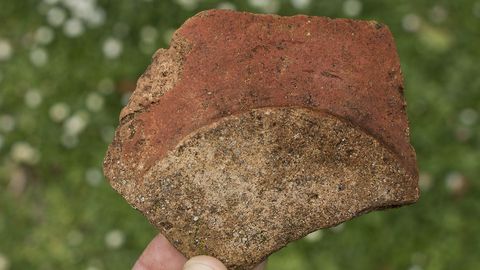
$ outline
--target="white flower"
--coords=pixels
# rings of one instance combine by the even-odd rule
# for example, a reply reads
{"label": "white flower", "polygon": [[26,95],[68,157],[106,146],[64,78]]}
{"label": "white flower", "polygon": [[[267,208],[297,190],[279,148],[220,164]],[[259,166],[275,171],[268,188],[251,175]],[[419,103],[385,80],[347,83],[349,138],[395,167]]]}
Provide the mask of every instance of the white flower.
{"label": "white flower", "polygon": [[142,28],[140,32],[141,40],[146,43],[154,43],[158,35],[158,33],[155,27],[148,25],[147,25],[143,27]]}
{"label": "white flower", "polygon": [[309,7],[311,3],[311,0],[291,0],[291,4],[297,9],[305,9]]}
{"label": "white flower", "polygon": [[330,228],[330,230],[336,233],[338,233],[344,230],[345,226],[345,224],[343,223],[339,224],[337,226]]}
{"label": "white flower", "polygon": [[15,124],[15,119],[10,115],[4,114],[6,115],[0,115],[0,130],[2,130],[5,132],[10,132],[14,129],[16,122]]}
{"label": "white flower", "polygon": [[91,12],[87,14],[86,15],[85,20],[89,26],[94,27],[104,24],[106,15],[104,10],[101,8],[98,7]]}
{"label": "white flower", "polygon": [[432,185],[432,177],[430,173],[426,172],[420,172],[419,177],[419,185],[422,191],[426,191],[430,189]]}
{"label": "white flower", "polygon": [[418,15],[414,14],[411,13],[404,16],[402,20],[402,25],[405,31],[410,32],[417,32],[419,29],[421,25],[421,19]]}
{"label": "white flower", "polygon": [[47,14],[47,20],[50,25],[55,27],[63,24],[66,18],[66,12],[62,9],[58,7],[54,7],[50,9]]}
{"label": "white flower", "polygon": [[480,18],[480,1],[478,1],[474,4],[473,9],[473,11],[472,9],[474,16],[476,16],[478,18]]}
{"label": "white flower", "polygon": [[82,24],[85,23],[89,26],[94,27],[98,26],[104,23],[105,19],[105,11],[101,8],[97,6],[95,0],[63,0],[64,5],[75,20],[79,20]]}
{"label": "white flower", "polygon": [[176,3],[182,6],[184,9],[189,10],[193,10],[197,7],[198,1],[199,0],[176,0]]}
{"label": "white flower", "polygon": [[89,110],[93,112],[97,112],[101,110],[103,107],[104,101],[103,97],[96,93],[91,93],[87,96],[86,101],[86,106]]}
{"label": "white flower", "polygon": [[217,6],[218,9],[232,10],[236,10],[236,6],[232,3],[228,2],[221,2],[223,3],[219,3]]}
{"label": "white flower", "polygon": [[316,231],[311,233],[306,236],[305,235],[305,240],[309,242],[316,242],[320,240],[323,236],[323,231],[319,230]]}
{"label": "white flower", "polygon": [[361,13],[362,9],[362,2],[361,2],[358,0],[348,0],[343,3],[343,13],[350,17],[355,17],[359,15]]}
{"label": "white flower", "polygon": [[477,111],[471,108],[466,108],[460,112],[459,118],[462,123],[462,124],[470,126],[476,123],[477,119],[478,119],[478,115]]}
{"label": "white flower", "polygon": [[67,148],[73,148],[77,146],[78,144],[78,138],[76,135],[66,134],[68,133],[63,133],[61,137],[61,139],[62,145],[63,145]]}
{"label": "white flower", "polygon": [[40,44],[45,45],[50,43],[54,38],[54,32],[50,27],[44,26],[40,26],[35,32],[34,38],[37,43]]}
{"label": "white flower", "polygon": [[64,124],[64,130],[65,134],[75,136],[82,132],[86,127],[88,122],[88,114],[85,112],[81,111],[76,113],[67,119]]}
{"label": "white flower", "polygon": [[455,171],[453,171],[448,174],[445,179],[445,183],[448,190],[455,194],[457,194],[461,192],[466,186],[466,180],[464,176],[464,175],[459,172]]}
{"label": "white flower", "polygon": [[27,106],[31,108],[35,108],[39,106],[40,105],[42,101],[42,97],[40,93],[37,89],[31,89],[25,93],[24,99]]}
{"label": "white flower", "polygon": [[5,270],[9,269],[10,265],[9,259],[4,255],[5,254],[0,253],[0,270]]}
{"label": "white flower", "polygon": [[175,31],[176,30],[171,28],[166,30],[165,30],[163,35],[163,39],[166,44],[169,44],[173,35]]}
{"label": "white flower", "polygon": [[60,122],[62,121],[69,115],[70,109],[68,105],[64,103],[60,102],[53,105],[49,110],[49,114],[51,119],[55,122]]}
{"label": "white flower", "polygon": [[446,9],[443,6],[439,5],[435,5],[430,11],[430,18],[433,22],[438,23],[444,22],[447,18],[448,17],[448,13]]}
{"label": "white flower", "polygon": [[84,31],[84,27],[82,21],[76,18],[74,18],[66,21],[66,22],[64,25],[63,30],[65,35],[72,38],[80,36]]}
{"label": "white flower", "polygon": [[261,10],[266,13],[277,13],[280,7],[280,5],[279,1],[275,0],[250,0],[248,1],[250,5]]}
{"label": "white flower", "polygon": [[94,12],[96,6],[95,4],[95,0],[63,0],[64,4],[69,10],[73,16],[74,17],[83,19],[88,18],[89,14],[93,12]]}
{"label": "white flower", "polygon": [[103,141],[107,143],[108,143],[112,142],[114,135],[115,131],[114,127],[110,126],[104,126],[106,127],[102,127],[101,132],[101,136]]}
{"label": "white flower", "polygon": [[105,243],[108,248],[112,249],[116,249],[120,247],[124,244],[125,238],[125,236],[123,232],[117,229],[118,230],[113,230],[108,232],[105,237]]}
{"label": "white flower", "polygon": [[80,245],[83,241],[84,237],[82,233],[79,231],[77,230],[73,230],[69,232],[67,236],[67,241],[70,246],[76,246]]}
{"label": "white flower", "polygon": [[11,55],[12,55],[13,51],[12,47],[9,41],[5,39],[0,39],[0,61],[5,61],[9,59],[10,59]]}
{"label": "white flower", "polygon": [[15,143],[14,143],[11,149],[11,156],[14,161],[21,163],[31,164],[35,164],[39,159],[39,152],[28,143],[26,142],[17,142]]}
{"label": "white flower", "polygon": [[407,270],[423,270],[423,268],[421,266],[417,265],[413,265]]}
{"label": "white flower", "polygon": [[40,48],[34,48],[30,53],[30,59],[32,63],[36,66],[42,66],[46,64],[48,60],[48,55],[46,51],[44,49]]}
{"label": "white flower", "polygon": [[96,168],[90,168],[86,171],[85,176],[85,178],[86,182],[92,186],[98,186],[101,182],[103,178],[103,175],[100,169]]}
{"label": "white flower", "polygon": [[106,57],[110,59],[113,59],[118,57],[121,53],[123,49],[123,47],[122,43],[118,39],[112,38],[108,38],[103,44],[103,52]]}
{"label": "white flower", "polygon": [[105,78],[100,81],[99,82],[97,88],[102,94],[108,94],[112,93],[115,87],[113,80],[110,78]]}

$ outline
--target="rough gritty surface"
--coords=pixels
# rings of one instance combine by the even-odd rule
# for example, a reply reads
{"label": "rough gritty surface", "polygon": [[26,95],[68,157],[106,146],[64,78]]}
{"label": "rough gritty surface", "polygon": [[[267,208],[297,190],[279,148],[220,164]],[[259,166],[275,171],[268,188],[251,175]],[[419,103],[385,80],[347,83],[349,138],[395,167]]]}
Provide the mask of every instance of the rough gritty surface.
{"label": "rough gritty surface", "polygon": [[205,11],[188,20],[175,34],[170,49],[156,52],[152,65],[140,79],[128,105],[122,110],[120,125],[105,159],[105,172],[113,187],[146,216],[184,255],[210,254],[218,257],[232,269],[248,269],[272,252],[312,231],[337,224],[367,211],[415,202],[418,197],[416,160],[409,138],[400,66],[391,34],[385,26],[372,22],[302,16],[284,17],[224,11]]}

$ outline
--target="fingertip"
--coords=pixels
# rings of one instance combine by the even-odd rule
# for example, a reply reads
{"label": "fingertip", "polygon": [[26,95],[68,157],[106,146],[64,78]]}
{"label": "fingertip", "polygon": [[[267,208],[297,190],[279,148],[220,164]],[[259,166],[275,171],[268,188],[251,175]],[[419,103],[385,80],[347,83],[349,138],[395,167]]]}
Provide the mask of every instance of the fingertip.
{"label": "fingertip", "polygon": [[217,259],[209,256],[205,256],[201,255],[203,256],[198,256],[190,258],[186,263],[183,268],[183,270],[227,270],[227,269],[224,264]]}
{"label": "fingertip", "polygon": [[186,261],[186,258],[172,246],[166,238],[162,235],[158,234],[149,244],[143,252],[140,257],[134,265],[132,269],[135,270],[177,270],[181,269],[183,265]]}

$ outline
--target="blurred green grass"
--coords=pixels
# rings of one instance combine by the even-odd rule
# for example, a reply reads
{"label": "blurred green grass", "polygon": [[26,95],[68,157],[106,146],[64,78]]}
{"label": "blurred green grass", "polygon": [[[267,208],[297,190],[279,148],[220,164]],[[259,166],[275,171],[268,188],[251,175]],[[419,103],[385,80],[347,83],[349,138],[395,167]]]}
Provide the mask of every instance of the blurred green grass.
{"label": "blurred green grass", "polygon": [[238,10],[276,13],[288,16],[299,13],[321,16],[375,19],[388,25],[395,37],[403,69],[413,145],[416,149],[421,173],[422,197],[416,205],[366,215],[348,222],[340,227],[325,230],[293,243],[270,258],[269,269],[480,269],[480,186],[480,132],[478,115],[480,110],[480,1],[397,0],[297,1],[240,1],[186,0],[168,1],[20,0],[16,1],[0,0],[0,269],[128,269],[156,232],[146,220],[109,187],[101,174],[101,161],[118,120],[118,114],[140,74],[145,70],[155,49],[168,46],[170,34],[189,17],[201,10],[219,7],[234,7]]}

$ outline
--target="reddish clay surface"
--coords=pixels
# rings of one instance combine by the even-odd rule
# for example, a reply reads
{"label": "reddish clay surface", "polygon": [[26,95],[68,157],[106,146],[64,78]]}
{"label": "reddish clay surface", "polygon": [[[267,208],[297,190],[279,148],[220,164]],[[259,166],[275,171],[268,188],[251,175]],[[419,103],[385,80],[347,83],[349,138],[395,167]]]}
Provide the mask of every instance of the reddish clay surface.
{"label": "reddish clay surface", "polygon": [[285,17],[216,10],[202,12],[189,20],[175,33],[170,49],[156,52],[152,64],[138,81],[136,90],[121,114],[121,121],[104,162],[104,171],[112,186],[134,207],[139,210],[186,256],[209,254],[222,260],[230,269],[243,270],[251,269],[273,252],[317,229],[330,227],[370,211],[413,203],[418,199],[418,174],[414,150],[410,145],[401,71],[392,35],[387,27],[375,22],[301,16]]}
{"label": "reddish clay surface", "polygon": [[[417,175],[415,154],[409,143],[408,125],[403,96],[403,84],[399,61],[392,36],[387,27],[373,21],[359,21],[302,16],[284,17],[268,15],[263,16],[220,10],[203,12],[187,21],[177,32],[174,37],[183,39],[191,46],[183,64],[183,70],[177,83],[155,102],[136,114],[134,124],[146,132],[137,132],[123,142],[123,151],[134,161],[140,156],[149,156],[145,169],[161,158],[183,138],[198,128],[231,114],[237,114],[254,108],[271,107],[298,106],[323,110],[346,119],[370,134],[393,150],[399,157],[400,161],[413,176]],[[122,113],[122,118],[134,112],[127,107]]]}

